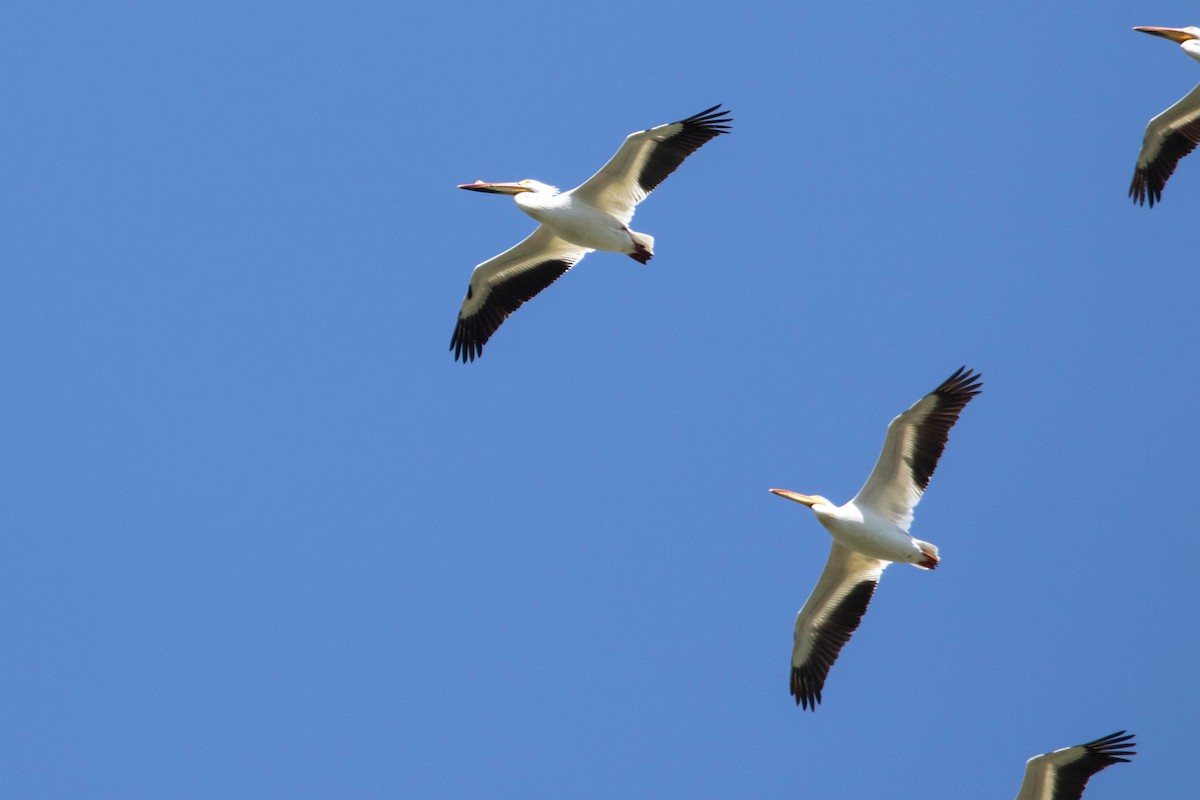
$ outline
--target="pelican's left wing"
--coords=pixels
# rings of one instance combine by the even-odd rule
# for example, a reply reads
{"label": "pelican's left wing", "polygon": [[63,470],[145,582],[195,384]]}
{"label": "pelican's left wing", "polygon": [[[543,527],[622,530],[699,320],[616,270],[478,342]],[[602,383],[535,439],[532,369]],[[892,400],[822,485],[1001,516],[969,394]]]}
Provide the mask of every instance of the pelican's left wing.
{"label": "pelican's left wing", "polygon": [[943,383],[893,420],[889,425],[882,452],[869,478],[852,502],[870,507],[905,530],[911,525],[914,510],[927,486],[948,439],[949,432],[965,406],[981,389],[980,375],[962,366]]}
{"label": "pelican's left wing", "polygon": [[632,220],[634,208],[690,155],[716,136],[730,132],[732,120],[727,109],[721,112],[719,104],[686,119],[630,134],[614,156],[596,174],[570,192],[588,203],[618,218],[626,225]]}
{"label": "pelican's left wing", "polygon": [[590,250],[570,243],[557,237],[544,226],[539,226],[531,235],[510,249],[478,265],[473,271],[449,347],[464,364],[482,354],[483,346],[508,316],[567,271]]}
{"label": "pelican's left wing", "polygon": [[1126,748],[1134,747],[1133,735],[1120,731],[1081,745],[1065,748],[1031,758],[1027,763],[1024,779],[1015,800],[1080,800],[1086,785],[1092,775],[1115,763],[1128,762],[1135,751]]}
{"label": "pelican's left wing", "polygon": [[823,686],[829,671],[844,646],[861,621],[887,562],[853,551],[834,541],[825,567],[815,587],[797,616],[795,623],[790,689],[797,705],[814,709],[820,703]]}
{"label": "pelican's left wing", "polygon": [[1189,94],[1151,120],[1146,129],[1142,147],[1138,157],[1129,195],[1135,203],[1142,204],[1148,201],[1151,207],[1161,199],[1163,188],[1181,159],[1193,151],[1200,142],[1200,85],[1197,85]]}

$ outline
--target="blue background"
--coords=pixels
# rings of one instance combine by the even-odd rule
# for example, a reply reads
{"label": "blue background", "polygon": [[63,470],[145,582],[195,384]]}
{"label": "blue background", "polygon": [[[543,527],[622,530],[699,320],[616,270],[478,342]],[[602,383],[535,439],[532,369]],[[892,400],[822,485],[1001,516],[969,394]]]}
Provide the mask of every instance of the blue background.
{"label": "blue background", "polygon": [[[1139,756],[1095,778],[1087,798],[1189,796],[1198,730],[1195,487],[1200,156],[1185,159],[1153,211],[1125,198],[1145,123],[1200,80],[1195,62],[1130,26],[1200,24],[1192,3],[991,4],[773,3],[610,3],[9,3],[0,15],[0,364],[0,486],[0,771],[5,796],[42,798],[601,797],[1011,798],[1028,757],[1126,728],[1138,734]],[[774,485],[846,501],[870,472],[889,420],[964,363],[984,372],[986,388],[961,417],[912,531],[942,548],[937,572],[892,566],[813,714],[795,709],[786,691],[793,619],[825,562],[830,539],[806,510],[768,495]],[[634,226],[657,237],[656,258],[647,266],[598,252],[507,321],[474,365],[455,364],[446,349],[471,267],[527,236],[535,224],[504,199],[455,190],[458,182],[536,178],[568,189],[589,176],[631,131],[679,119],[720,101],[734,111],[734,132],[703,147],[640,208]]]}

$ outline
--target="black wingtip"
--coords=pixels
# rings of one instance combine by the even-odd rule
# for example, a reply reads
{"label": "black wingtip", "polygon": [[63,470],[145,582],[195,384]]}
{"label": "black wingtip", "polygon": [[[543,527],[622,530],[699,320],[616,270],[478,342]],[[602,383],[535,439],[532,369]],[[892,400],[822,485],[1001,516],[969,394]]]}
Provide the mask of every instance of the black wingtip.
{"label": "black wingtip", "polygon": [[454,352],[454,361],[461,361],[464,365],[472,361],[482,353],[483,346],[489,336],[484,335],[480,339],[480,333],[474,319],[464,319],[460,317],[456,323],[450,344],[449,349]]}
{"label": "black wingtip", "polygon": [[1149,175],[1146,169],[1138,168],[1132,180],[1128,195],[1136,205],[1148,205],[1152,209],[1157,202],[1161,202],[1162,192],[1165,187],[1165,179],[1160,181],[1153,176]]}
{"label": "black wingtip", "polygon": [[964,365],[958,368],[955,372],[934,390],[935,394],[950,397],[970,399],[980,394],[982,390],[982,381],[983,375]]}
{"label": "black wingtip", "polygon": [[730,109],[721,109],[721,103],[711,107],[680,121],[684,126],[692,126],[700,131],[708,133],[710,137],[730,133],[732,129],[733,120]]}
{"label": "black wingtip", "polygon": [[1087,743],[1082,746],[1113,763],[1131,761],[1124,756],[1137,755],[1135,750],[1125,748],[1136,747],[1133,734],[1127,734],[1124,729]]}
{"label": "black wingtip", "polygon": [[644,192],[650,193],[689,156],[715,137],[731,132],[732,116],[718,104],[695,115],[663,127],[680,126],[673,134],[657,141],[657,145],[637,176],[638,183]]}
{"label": "black wingtip", "polygon": [[821,700],[821,686],[813,680],[814,676],[800,668],[792,667],[790,681],[790,693],[794,698],[795,704],[804,710],[815,711]]}
{"label": "black wingtip", "polygon": [[[1136,169],[1129,189],[1128,196],[1132,200],[1135,205],[1145,205],[1147,200],[1147,196],[1145,174],[1142,169]],[[1150,206],[1153,207],[1155,199],[1152,192],[1149,197]]]}

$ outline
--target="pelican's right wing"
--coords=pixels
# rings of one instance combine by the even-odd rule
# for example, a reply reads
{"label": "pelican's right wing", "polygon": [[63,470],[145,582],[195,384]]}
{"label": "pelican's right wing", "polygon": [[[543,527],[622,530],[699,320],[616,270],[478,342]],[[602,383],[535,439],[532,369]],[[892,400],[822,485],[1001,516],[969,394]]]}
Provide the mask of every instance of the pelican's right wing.
{"label": "pelican's right wing", "polygon": [[570,243],[554,235],[544,226],[539,226],[531,235],[510,249],[478,265],[473,271],[450,344],[456,359],[466,363],[481,355],[483,346],[509,315],[552,283],[591,250]]}
{"label": "pelican's right wing", "polygon": [[790,689],[797,705],[814,709],[820,702],[823,685],[830,669],[844,646],[861,621],[887,562],[852,551],[835,541],[824,569],[817,584],[797,616],[795,623]]}
{"label": "pelican's right wing", "polygon": [[1086,784],[1092,775],[1115,763],[1128,762],[1135,751],[1126,749],[1135,746],[1132,734],[1126,735],[1124,730],[1081,745],[1065,748],[1031,758],[1027,763],[1024,779],[1015,800],[1080,800]]}

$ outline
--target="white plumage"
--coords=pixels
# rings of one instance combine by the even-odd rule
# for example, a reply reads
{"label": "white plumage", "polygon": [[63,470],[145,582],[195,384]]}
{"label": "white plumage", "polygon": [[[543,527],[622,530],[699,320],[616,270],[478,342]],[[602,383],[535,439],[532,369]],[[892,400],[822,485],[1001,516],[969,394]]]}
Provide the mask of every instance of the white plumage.
{"label": "white plumage", "polygon": [[770,489],[772,493],[808,506],[834,539],[830,555],[816,586],[796,617],[790,688],[797,704],[816,709],[828,671],[864,615],[884,568],[891,562],[905,562],[924,569],[935,569],[939,560],[937,546],[914,538],[908,532],[917,505],[942,454],[950,429],[967,403],[980,392],[981,376],[963,367],[890,423],[882,452],[868,480],[853,499],[840,507],[819,495],[805,495],[781,489]]}
{"label": "white plumage", "polygon": [[596,173],[577,188],[561,194],[556,187],[534,180],[505,183],[466,183],[458,188],[513,196],[518,207],[541,224],[534,233],[512,248],[477,266],[472,274],[449,347],[465,363],[481,355],[484,344],[511,313],[567,271],[587,253],[596,250],[623,253],[644,264],[654,255],[654,237],[629,229],[635,207],[694,151],[715,137],[730,131],[731,117],[717,105],[689,118],[629,135],[613,157]]}

